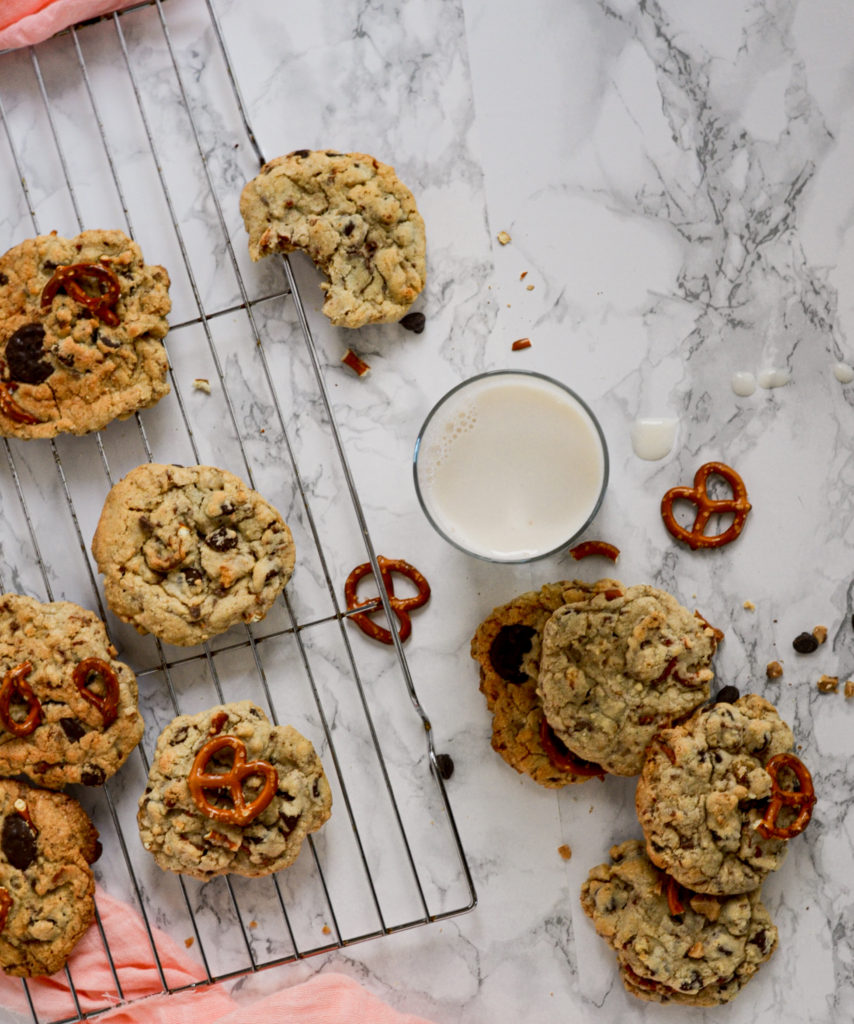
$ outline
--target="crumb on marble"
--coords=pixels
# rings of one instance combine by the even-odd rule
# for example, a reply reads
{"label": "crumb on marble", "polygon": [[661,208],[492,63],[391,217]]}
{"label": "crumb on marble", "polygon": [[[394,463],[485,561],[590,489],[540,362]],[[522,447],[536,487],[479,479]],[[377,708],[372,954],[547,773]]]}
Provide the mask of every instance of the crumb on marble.
{"label": "crumb on marble", "polygon": [[524,280],[528,273],[528,271],[526,270],[521,272],[520,276],[520,280]]}
{"label": "crumb on marble", "polygon": [[525,287],[527,291],[532,291],[536,288],[534,284],[529,284]]}
{"label": "crumb on marble", "polygon": [[750,600],[744,600],[743,605],[744,609],[750,611],[755,611],[755,604]]}
{"label": "crumb on marble", "polygon": [[570,860],[572,855],[572,850],[568,844],[563,844],[558,847],[558,852],[562,859],[566,861]]}
{"label": "crumb on marble", "polygon": [[212,391],[210,381],[206,378],[196,378],[192,381],[194,389],[210,395]]}
{"label": "crumb on marble", "polygon": [[340,361],[352,370],[360,377],[365,376],[370,370],[370,366],[348,347]]}
{"label": "crumb on marble", "polygon": [[511,237],[508,232],[502,230],[497,234],[497,239],[502,246],[506,245],[511,242]]}
{"label": "crumb on marble", "polygon": [[781,677],[783,673],[783,667],[779,661],[774,660],[769,662],[766,667],[766,675],[769,679],[773,679]]}
{"label": "crumb on marble", "polygon": [[184,940],[185,947],[189,949],[194,943],[194,937],[189,937]]}
{"label": "crumb on marble", "polygon": [[259,923],[255,920],[251,920],[249,923],[249,928],[252,929],[257,928],[258,924]]}
{"label": "crumb on marble", "polygon": [[819,679],[817,683],[817,687],[820,692],[825,693],[837,692],[839,680],[838,677],[826,675],[823,674]]}
{"label": "crumb on marble", "polygon": [[844,695],[846,699],[854,698],[854,680],[847,680],[844,685]]}
{"label": "crumb on marble", "polygon": [[323,935],[327,935],[331,934],[331,930],[329,926],[325,924],[322,928]]}
{"label": "crumb on marble", "polygon": [[517,351],[529,348],[532,344],[531,339],[527,338],[521,338],[514,341],[511,346],[511,351]]}
{"label": "crumb on marble", "polygon": [[828,632],[826,627],[822,625],[818,625],[813,628],[812,633],[819,645],[823,644],[826,641]]}

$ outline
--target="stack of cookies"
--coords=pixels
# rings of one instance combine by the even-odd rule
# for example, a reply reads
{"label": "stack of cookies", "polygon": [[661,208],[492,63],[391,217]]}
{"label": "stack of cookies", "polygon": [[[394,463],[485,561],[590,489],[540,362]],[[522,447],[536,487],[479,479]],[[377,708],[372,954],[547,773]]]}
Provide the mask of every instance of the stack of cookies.
{"label": "stack of cookies", "polygon": [[629,840],[611,849],[611,863],[594,868],[582,888],[581,903],[600,935],[614,948],[626,990],[645,1000],[713,1006],[731,1000],[776,948],[778,933],[759,897],[762,880],[782,862],[789,839],[807,827],[814,801],[808,770],[793,754],[793,733],[765,698],[723,691],[709,704],[713,657],[722,634],[663,591],[644,585],[628,587],[608,578],[594,583],[560,582],[520,596],[498,608],[476,629],[471,652],[480,667],[481,689],[493,714],[493,746],[509,764],[544,786],[555,788],[610,774],[639,777],[635,802],[645,841]]}

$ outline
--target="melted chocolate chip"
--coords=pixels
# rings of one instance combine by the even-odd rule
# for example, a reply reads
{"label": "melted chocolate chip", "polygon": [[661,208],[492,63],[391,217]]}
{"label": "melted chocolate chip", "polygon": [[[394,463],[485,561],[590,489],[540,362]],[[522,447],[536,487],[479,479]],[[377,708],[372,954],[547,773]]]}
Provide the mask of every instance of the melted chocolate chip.
{"label": "melted chocolate chip", "polygon": [[439,774],[443,780],[447,780],[451,778],[454,772],[454,762],[450,755],[444,754],[438,754],[436,757],[436,764]]}
{"label": "melted chocolate chip", "polygon": [[424,313],[418,312],[413,312],[405,315],[399,322],[402,327],[417,334],[422,333],[425,327],[426,321],[426,317]]}
{"label": "melted chocolate chip", "polygon": [[104,770],[96,765],[86,765],[81,772],[81,783],[86,786],[99,786],[104,784],[106,777]]}
{"label": "melted chocolate chip", "polygon": [[345,225],[343,229],[343,235],[348,236],[354,231],[355,225],[353,221],[348,221]]}
{"label": "melted chocolate chip", "polygon": [[819,643],[816,637],[812,633],[802,632],[793,641],[792,647],[799,653],[805,654],[814,652],[818,648]]}
{"label": "melted chocolate chip", "polygon": [[69,717],[64,717],[59,720],[60,726],[68,739],[72,742],[79,741],[85,735],[86,731],[85,727],[76,719]]}
{"label": "melted chocolate chip", "polygon": [[291,833],[300,820],[300,815],[290,816],[280,812],[279,819],[285,833]]}
{"label": "melted chocolate chip", "polygon": [[188,732],[188,726],[183,726],[177,729],[170,741],[170,745],[175,746],[179,745],[186,739]]}
{"label": "melted chocolate chip", "polygon": [[729,704],[735,703],[739,699],[740,695],[738,688],[732,685],[728,685],[723,687],[714,697],[714,704],[724,703]]}
{"label": "melted chocolate chip", "polygon": [[235,531],[222,527],[208,534],[204,540],[205,544],[215,551],[222,553],[234,549],[238,543],[238,537]]}
{"label": "melted chocolate chip", "polygon": [[45,331],[41,324],[26,324],[13,333],[6,343],[5,350],[5,357],[11,380],[19,382],[33,384],[43,383],[53,372],[53,365],[43,360]]}
{"label": "melted chocolate chip", "polygon": [[531,648],[533,638],[536,632],[534,628],[523,624],[512,624],[501,627],[490,648],[490,661],[496,673],[508,682],[522,685],[527,679],[527,675],[520,670],[523,657]]}
{"label": "melted chocolate chip", "polygon": [[302,158],[307,158],[311,151],[304,149],[302,150],[293,151],[290,155],[295,157]]}
{"label": "melted chocolate chip", "polygon": [[188,567],[182,570],[183,575],[187,583],[191,584],[202,581],[207,577],[204,571],[194,567]]}
{"label": "melted chocolate chip", "polygon": [[21,870],[25,870],[36,860],[37,854],[36,836],[23,816],[17,813],[11,813],[5,818],[0,836],[0,847],[7,860],[12,866]]}
{"label": "melted chocolate chip", "polygon": [[4,273],[0,273],[0,286],[4,286],[8,284],[9,280],[8,276]]}
{"label": "melted chocolate chip", "polygon": [[219,516],[229,516],[233,514],[235,510],[235,505],[231,502],[226,500],[220,505]]}

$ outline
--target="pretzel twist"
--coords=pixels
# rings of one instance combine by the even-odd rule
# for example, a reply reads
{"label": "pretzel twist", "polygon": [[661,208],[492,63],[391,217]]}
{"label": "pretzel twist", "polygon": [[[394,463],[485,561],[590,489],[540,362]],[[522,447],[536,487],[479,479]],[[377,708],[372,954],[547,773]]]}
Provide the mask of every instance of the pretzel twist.
{"label": "pretzel twist", "polygon": [[[415,567],[400,559],[389,559],[378,555],[377,560],[383,585],[388,596],[389,604],[398,621],[398,635],[401,642],[405,641],[411,633],[412,627],[409,611],[424,605],[430,598],[431,591],[428,581]],[[377,598],[359,602],[357,598],[358,583],[373,570],[369,561],[354,568],[347,578],[344,590],[348,610],[370,607],[372,612],[382,609]],[[349,616],[365,634],[383,643],[392,644],[393,640],[390,630],[373,621],[368,612],[357,611]],[[407,598],[400,598],[395,595],[392,572],[408,578],[417,588],[417,594]]]}
{"label": "pretzel twist", "polygon": [[[741,532],[751,507],[743,480],[738,473],[723,463],[713,461],[700,466],[694,475],[693,487],[677,486],[667,491],[661,499],[661,514],[666,528],[676,539],[684,541],[694,550],[701,548],[718,548],[735,540]],[[689,502],[696,507],[695,520],[690,528],[683,527],[676,520],[673,509],[674,502],[681,500]],[[709,476],[718,476],[724,479],[732,489],[732,498],[713,499],[708,495],[707,484]],[[706,535],[704,531],[712,514],[733,513],[733,521],[723,533]]]}
{"label": "pretzel twist", "polygon": [[[108,663],[98,658],[91,657],[82,660],[75,666],[72,676],[73,683],[82,697],[96,708],[101,713],[105,729],[117,719],[119,698],[119,685],[116,673]],[[103,696],[90,689],[89,684],[93,676],[101,679],[105,692]]]}
{"label": "pretzel twist", "polygon": [[[269,805],[278,787],[278,774],[274,765],[262,760],[246,762],[246,745],[235,736],[224,734],[215,736],[204,744],[197,753],[189,774],[188,783],[191,795],[202,814],[213,820],[233,825],[244,826],[249,824]],[[233,751],[233,761],[229,770],[224,772],[208,772],[206,768],[212,757],[227,746]],[[243,781],[250,776],[264,777],[263,789],[255,799],[247,803],[243,790]],[[220,807],[213,804],[207,798],[206,791],[228,789],[233,807]]]}
{"label": "pretzel twist", "polygon": [[[771,778],[772,792],[770,801],[765,813],[755,827],[763,838],[789,839],[802,832],[809,823],[816,800],[811,776],[809,771],[796,755],[789,753],[780,753],[770,758],[764,768]],[[800,789],[792,791],[781,788],[778,777],[782,768],[789,768],[795,776]],[[779,826],[777,820],[784,806],[798,809],[798,813],[794,821],[788,826]]]}
{"label": "pretzel twist", "polygon": [[[110,326],[118,326],[121,321],[115,309],[120,296],[121,288],[118,278],[113,271],[100,264],[72,264],[58,267],[42,291],[41,304],[43,308],[50,306],[58,291],[62,289],[77,302],[97,315],[102,321]],[[80,282],[88,279],[94,281],[98,290],[97,294],[92,294],[86,291]]]}
{"label": "pretzel twist", "polygon": [[[26,661],[8,670],[5,674],[0,691],[0,721],[6,730],[16,736],[21,737],[31,734],[41,723],[43,716],[41,705],[32,688],[25,680],[32,670],[32,662]],[[11,703],[16,694],[19,699],[26,701],[29,708],[24,720],[18,721],[11,716]]]}

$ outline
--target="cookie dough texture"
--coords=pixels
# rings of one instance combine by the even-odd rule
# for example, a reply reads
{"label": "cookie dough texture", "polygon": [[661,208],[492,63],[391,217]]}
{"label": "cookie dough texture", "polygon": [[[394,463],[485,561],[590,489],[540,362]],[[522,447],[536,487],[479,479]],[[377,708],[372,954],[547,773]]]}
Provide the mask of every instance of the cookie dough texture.
{"label": "cookie dough texture", "polygon": [[630,776],[640,773],[646,747],[659,728],[689,715],[708,699],[712,677],[711,661],[716,647],[715,630],[679,604],[671,594],[645,584],[626,587],[614,580],[601,580],[589,590],[579,589],[549,620],[544,628],[539,683],[545,716],[556,734],[576,755],[600,765],[609,773]]}
{"label": "cookie dough texture", "polygon": [[399,321],[425,286],[425,226],[410,190],[398,180],[393,168],[366,154],[300,150],[270,161],[243,189],[239,206],[249,237],[249,253],[254,262],[271,253],[305,252],[329,280],[321,286],[326,295],[323,311],[335,326],[357,328],[367,324]]}
{"label": "cookie dough texture", "polygon": [[[161,868],[205,880],[228,872],[252,877],[267,875],[293,864],[306,836],[320,828],[330,816],[332,798],[328,782],[312,743],[290,726],[273,726],[262,710],[247,700],[218,706],[199,714],[179,716],[166,727],[158,739],[147,786],[139,804],[138,821],[141,840]],[[188,779],[196,754],[213,735],[234,735],[246,745],[246,762],[262,760],[272,764],[278,773],[278,788],[270,804],[245,827],[213,820],[202,813],[190,791]],[[251,802],[260,792],[261,779],[250,775],[243,783],[246,802]],[[206,790],[207,798],[218,805],[228,806],[231,800],[223,790]],[[224,753],[222,765],[223,771],[232,763],[231,752]],[[207,771],[219,771],[218,757],[208,764]]]}
{"label": "cookie dough texture", "polygon": [[291,533],[278,511],[231,472],[213,467],[145,464],[131,471],[108,492],[91,547],[104,581],[106,601],[118,617],[170,644],[185,646],[198,644],[240,622],[249,623],[262,620],[290,578],[294,568],[295,552]]}
{"label": "cookie dough texture", "polygon": [[761,837],[754,827],[764,814],[771,792],[771,779],[764,767],[775,754],[792,752],[793,733],[768,701],[753,693],[739,698],[734,704],[720,703],[699,711],[683,724],[662,731],[649,750],[636,790],[636,805],[650,859],[691,890],[722,895],[758,889],[767,874],[780,866],[787,850],[787,840]]}
{"label": "cookie dough texture", "polygon": [[598,932],[616,952],[622,979],[628,991],[642,999],[698,1006],[717,1006],[732,999],[773,953],[777,943],[777,930],[756,893],[716,897],[677,890],[682,913],[671,914],[666,893],[668,878],[647,859],[642,841],[630,840],[611,849],[611,863],[595,867],[582,887],[580,903]]}
{"label": "cookie dough texture", "polygon": [[6,905],[5,925],[0,929],[0,967],[7,974],[19,976],[50,975],[62,968],[73,948],[94,918],[94,879],[90,866],[100,854],[98,833],[77,801],[64,794],[30,787],[22,783],[2,778],[0,782],[0,918]]}
{"label": "cookie dough texture", "polygon": [[[137,709],[137,681],[130,667],[117,660],[115,648],[110,644],[103,622],[93,613],[70,602],[43,603],[24,595],[0,594],[0,674],[5,680],[12,669],[26,662],[32,667],[24,679],[41,705],[41,721],[29,735],[16,736],[0,718],[0,775],[25,774],[36,783],[56,790],[70,783],[100,785],[120,768],[143,735],[143,720]],[[115,674],[118,686],[118,706],[115,720],[105,725],[103,712],[84,697],[73,680],[75,667],[89,657],[104,662]],[[28,708],[21,696],[13,694],[8,710],[13,722],[25,719]],[[104,683],[98,678],[89,676],[86,686],[95,696],[104,696]]]}
{"label": "cookie dough texture", "polygon": [[509,765],[547,788],[560,788],[568,784],[587,781],[591,776],[579,776],[554,764],[543,747],[541,734],[544,718],[537,690],[543,629],[550,616],[565,603],[564,591],[577,592],[587,585],[564,581],[544,585],[540,590],[524,593],[494,610],[478,627],[471,642],[471,656],[480,666],[480,688],[493,715],[492,747]]}
{"label": "cookie dough texture", "polygon": [[[124,419],[136,411],[153,405],[169,392],[167,355],[162,342],[168,330],[167,315],[171,309],[168,272],[161,266],[146,265],[138,245],[118,230],[89,230],[67,240],[54,233],[23,241],[0,258],[0,435],[24,438],[48,438],[64,432],[78,434],[100,429],[114,419]],[[113,270],[121,288],[115,310],[120,322],[113,327],[61,288],[49,304],[42,307],[41,294],[57,268],[75,264],[93,264]],[[11,409],[14,404],[36,423],[21,422]],[[95,293],[91,282],[85,289]]]}

